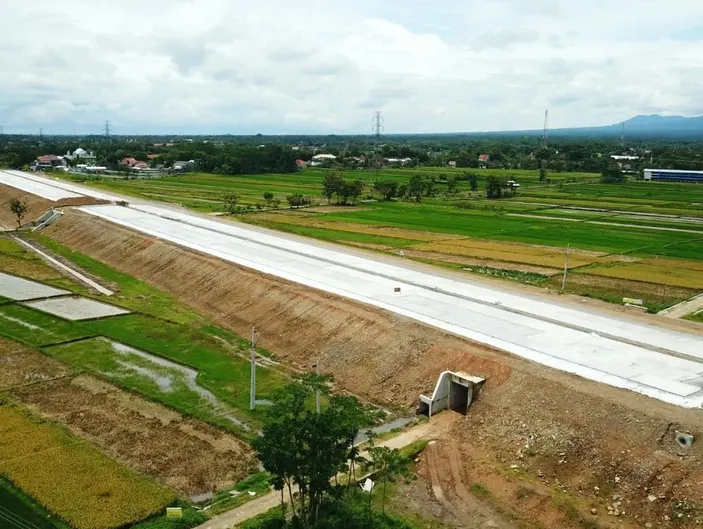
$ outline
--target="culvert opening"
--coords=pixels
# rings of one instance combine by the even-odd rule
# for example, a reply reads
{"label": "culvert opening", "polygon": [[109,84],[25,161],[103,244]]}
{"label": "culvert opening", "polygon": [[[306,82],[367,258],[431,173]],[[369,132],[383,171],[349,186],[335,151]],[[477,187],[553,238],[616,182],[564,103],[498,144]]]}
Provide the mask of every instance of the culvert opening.
{"label": "culvert opening", "polygon": [[433,392],[431,396],[420,395],[419,402],[417,410],[418,414],[428,415],[429,417],[443,410],[449,409],[464,414],[466,414],[473,400],[474,396],[480,387],[486,380],[480,377],[472,376],[462,372],[456,372],[446,371],[441,373],[438,379]]}

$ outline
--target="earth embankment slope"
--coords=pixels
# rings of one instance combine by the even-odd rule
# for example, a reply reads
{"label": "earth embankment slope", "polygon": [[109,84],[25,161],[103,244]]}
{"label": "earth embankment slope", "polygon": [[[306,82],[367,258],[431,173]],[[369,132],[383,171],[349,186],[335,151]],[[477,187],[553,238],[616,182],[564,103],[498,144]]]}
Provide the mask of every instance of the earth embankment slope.
{"label": "earth embankment slope", "polygon": [[[451,335],[409,319],[254,271],[72,211],[44,233],[70,247],[163,289],[200,311],[209,314],[217,323],[246,337],[255,324],[263,345],[292,366],[307,370],[320,358],[324,371],[334,373],[339,387],[385,405],[413,406],[419,393],[430,389],[443,369],[460,370],[489,378],[473,410],[453,433],[465,460],[474,461],[469,479],[503,491],[505,473],[495,469],[513,462],[535,479],[534,493],[549,499],[554,482],[563,485],[589,505],[593,503],[604,509],[604,494],[593,495],[594,486],[627,499],[630,512],[663,520],[682,497],[703,506],[703,445],[697,443],[690,452],[679,452],[673,440],[675,430],[689,431],[697,437],[703,436],[703,416],[700,410],[688,410],[551,369]],[[656,491],[657,501],[647,499],[651,490]],[[519,506],[519,497],[503,500]],[[516,497],[525,493],[514,487]]]}
{"label": "earth embankment slope", "polygon": [[54,204],[53,202],[25,192],[15,188],[0,184],[0,227],[9,228],[15,228],[17,225],[17,218],[15,214],[10,211],[9,206],[11,200],[18,199],[22,201],[26,201],[27,209],[23,222],[33,220],[39,217],[49,209]]}

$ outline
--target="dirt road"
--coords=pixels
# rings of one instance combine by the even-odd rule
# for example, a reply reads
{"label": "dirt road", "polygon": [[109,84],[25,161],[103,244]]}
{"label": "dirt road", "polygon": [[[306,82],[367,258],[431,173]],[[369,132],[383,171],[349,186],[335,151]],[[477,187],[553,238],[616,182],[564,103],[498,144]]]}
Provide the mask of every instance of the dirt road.
{"label": "dirt road", "polygon": [[657,314],[671,318],[681,318],[689,314],[695,313],[699,310],[703,310],[703,293],[691,299],[664,310]]}

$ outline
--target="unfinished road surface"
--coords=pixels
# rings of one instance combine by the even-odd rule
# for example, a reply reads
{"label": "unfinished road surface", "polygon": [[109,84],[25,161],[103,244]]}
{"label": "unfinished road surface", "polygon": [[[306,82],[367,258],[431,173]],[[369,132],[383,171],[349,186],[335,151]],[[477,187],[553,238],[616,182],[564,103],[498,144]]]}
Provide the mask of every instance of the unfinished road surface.
{"label": "unfinished road surface", "polygon": [[[703,341],[700,336],[636,323],[624,318],[566,307],[464,281],[451,279],[331,248],[325,248],[286,237],[204,218],[197,215],[143,203],[128,207],[109,205],[80,207],[84,212],[122,226],[268,274],[384,309],[414,319],[474,341],[492,346],[544,365],[618,387],[625,388],[668,402],[687,407],[701,407],[703,403]],[[58,193],[83,194],[105,200],[122,200],[118,196],[90,190],[76,185],[11,170],[2,176],[2,183],[54,200]]]}

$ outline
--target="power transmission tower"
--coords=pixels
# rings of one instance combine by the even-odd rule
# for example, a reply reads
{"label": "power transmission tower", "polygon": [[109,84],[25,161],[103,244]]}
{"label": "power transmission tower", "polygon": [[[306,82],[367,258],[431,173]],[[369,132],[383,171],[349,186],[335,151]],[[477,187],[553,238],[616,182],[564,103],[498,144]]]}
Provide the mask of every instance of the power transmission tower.
{"label": "power transmission tower", "polygon": [[251,375],[250,398],[250,410],[254,410],[256,407],[256,353],[255,349],[256,337],[256,332],[255,327],[252,327],[251,342],[251,356],[250,360],[251,364]]}
{"label": "power transmission tower", "polygon": [[548,144],[549,139],[548,118],[549,113],[548,109],[545,109],[544,128],[542,142],[543,140],[543,146],[546,148]]}
{"label": "power transmission tower", "polygon": [[376,111],[373,118],[373,122],[372,129],[375,135],[376,141],[380,141],[381,135],[384,129],[384,119],[381,111]]}
{"label": "power transmission tower", "polygon": [[41,127],[39,130],[39,134],[40,142],[43,142],[43,130]]}
{"label": "power transmission tower", "polygon": [[111,140],[111,135],[110,122],[108,121],[105,122],[104,130],[107,141],[110,142]]}

